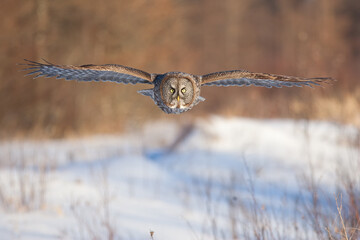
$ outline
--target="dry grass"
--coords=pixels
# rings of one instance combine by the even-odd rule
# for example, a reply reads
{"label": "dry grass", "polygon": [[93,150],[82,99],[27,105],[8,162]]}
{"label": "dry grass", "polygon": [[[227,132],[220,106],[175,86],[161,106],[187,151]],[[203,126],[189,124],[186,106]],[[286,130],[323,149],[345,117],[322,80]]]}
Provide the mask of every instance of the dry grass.
{"label": "dry grass", "polygon": [[[197,183],[198,195],[203,196],[203,204],[205,208],[206,215],[204,219],[202,231],[194,235],[198,240],[205,239],[223,240],[227,239],[238,240],[278,240],[293,239],[302,240],[312,239],[327,240],[355,240],[360,238],[360,182],[357,174],[360,170],[360,164],[356,162],[351,168],[340,168],[336,182],[337,186],[328,186],[321,183],[321,179],[317,178],[312,170],[300,177],[298,181],[300,192],[288,194],[282,192],[281,202],[265,203],[258,199],[259,193],[265,190],[260,190],[256,174],[256,170],[244,165],[243,174],[234,173],[228,181],[224,181],[219,192],[219,186],[215,187],[216,184],[210,177],[207,184],[203,185]],[[194,231],[193,227],[188,222],[190,231]],[[337,190],[335,194],[331,192],[332,187]],[[226,223],[222,219],[227,212]]]}
{"label": "dry grass", "polygon": [[70,214],[75,220],[75,224],[72,229],[63,231],[63,238],[69,237],[72,239],[80,239],[87,240],[85,239],[102,240],[118,240],[123,239],[115,217],[111,210],[110,204],[114,198],[114,194],[110,191],[110,187],[108,181],[108,175],[106,166],[103,166],[101,170],[102,171],[92,170],[92,175],[94,179],[94,184],[96,184],[98,192],[99,200],[92,200],[80,199],[73,201],[70,207]]}
{"label": "dry grass", "polygon": [[0,160],[1,164],[0,168],[0,172],[4,172],[0,176],[0,207],[5,211],[12,211],[19,212],[36,210],[46,208],[46,195],[48,186],[49,176],[54,167],[51,161],[48,157],[44,158],[35,153],[32,157],[25,153],[20,146],[16,151],[11,152],[10,150],[5,158]]}

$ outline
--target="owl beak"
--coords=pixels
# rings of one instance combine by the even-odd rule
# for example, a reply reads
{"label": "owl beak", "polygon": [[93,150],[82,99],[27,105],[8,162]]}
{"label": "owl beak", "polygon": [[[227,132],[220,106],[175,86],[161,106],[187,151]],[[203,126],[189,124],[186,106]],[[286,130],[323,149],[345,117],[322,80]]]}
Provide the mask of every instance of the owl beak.
{"label": "owl beak", "polygon": [[177,101],[179,102],[180,100],[179,94],[177,97]]}

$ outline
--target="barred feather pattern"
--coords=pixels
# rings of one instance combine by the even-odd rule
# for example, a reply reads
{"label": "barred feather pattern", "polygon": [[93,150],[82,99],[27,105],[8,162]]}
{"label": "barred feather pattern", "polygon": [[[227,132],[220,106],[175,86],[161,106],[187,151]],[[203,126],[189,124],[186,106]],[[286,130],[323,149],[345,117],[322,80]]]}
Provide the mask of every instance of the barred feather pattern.
{"label": "barred feather pattern", "polygon": [[244,70],[235,70],[231,71],[225,71],[212,73],[202,76],[202,86],[249,86],[251,85],[270,88],[275,87],[280,88],[284,86],[289,87],[302,87],[304,86],[313,87],[313,85],[317,86],[321,86],[322,83],[328,83],[334,79],[327,77],[309,78],[295,77],[291,76],[279,75],[264,73],[255,73]]}
{"label": "barred feather pattern", "polygon": [[283,86],[288,87],[300,87],[305,86],[312,87],[312,85],[320,86],[321,85],[313,81],[303,81],[299,82],[281,81],[277,80],[261,79],[257,79],[241,78],[239,79],[226,79],[214,81],[212,82],[204,83],[203,86],[249,86],[254,85],[254,86],[270,88],[274,87],[278,88],[282,88]]}
{"label": "barred feather pattern", "polygon": [[85,81],[93,81],[97,82],[102,81],[107,81],[128,84],[135,84],[139,83],[152,84],[150,81],[136,76],[124,73],[112,71],[106,69],[116,69],[120,65],[110,65],[94,66],[94,68],[99,68],[99,70],[91,69],[92,65],[80,66],[79,67],[73,66],[62,66],[50,64],[45,64],[27,61],[30,63],[22,64],[30,67],[23,69],[32,71],[25,75],[37,75],[33,78],[44,77],[55,77],[58,79],[72,80]]}

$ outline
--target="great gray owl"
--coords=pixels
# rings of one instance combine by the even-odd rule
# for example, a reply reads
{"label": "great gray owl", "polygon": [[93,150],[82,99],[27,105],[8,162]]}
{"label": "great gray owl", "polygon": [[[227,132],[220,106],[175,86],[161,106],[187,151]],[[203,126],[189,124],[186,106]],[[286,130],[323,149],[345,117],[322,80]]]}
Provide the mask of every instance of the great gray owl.
{"label": "great gray owl", "polygon": [[43,76],[50,77],[63,78],[67,80],[90,81],[108,81],[127,84],[135,84],[140,83],[153,85],[154,87],[150,89],[139,90],[140,94],[151,97],[157,106],[166,113],[178,114],[189,110],[200,102],[206,100],[200,96],[200,86],[248,86],[252,85],[270,88],[273,87],[281,88],[283,86],[290,87],[295,86],[297,87],[317,85],[332,80],[332,78],[307,78],[295,77],[262,73],[254,73],[243,70],[225,71],[212,73],[204,75],[194,75],[181,72],[169,72],[162,74],[151,74],[144,71],[120,65],[109,64],[103,65],[83,65],[79,66],[67,65],[56,65],[48,62],[42,63],[31,61],[24,59],[28,62],[21,65],[28,66],[23,70],[32,70],[26,75],[37,74],[34,78]]}

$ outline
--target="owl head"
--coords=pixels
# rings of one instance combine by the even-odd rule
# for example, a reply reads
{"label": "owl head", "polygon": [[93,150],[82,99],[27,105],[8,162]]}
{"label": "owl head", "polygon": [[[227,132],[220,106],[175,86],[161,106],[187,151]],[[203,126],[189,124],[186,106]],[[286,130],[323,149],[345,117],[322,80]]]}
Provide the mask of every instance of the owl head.
{"label": "owl head", "polygon": [[[169,72],[169,73],[158,75],[154,82],[155,85],[153,93],[153,98],[155,102],[161,109],[167,113],[181,113],[189,110],[200,101],[204,100],[200,95],[200,79],[193,75],[179,72]],[[142,91],[141,93],[145,95]]]}

